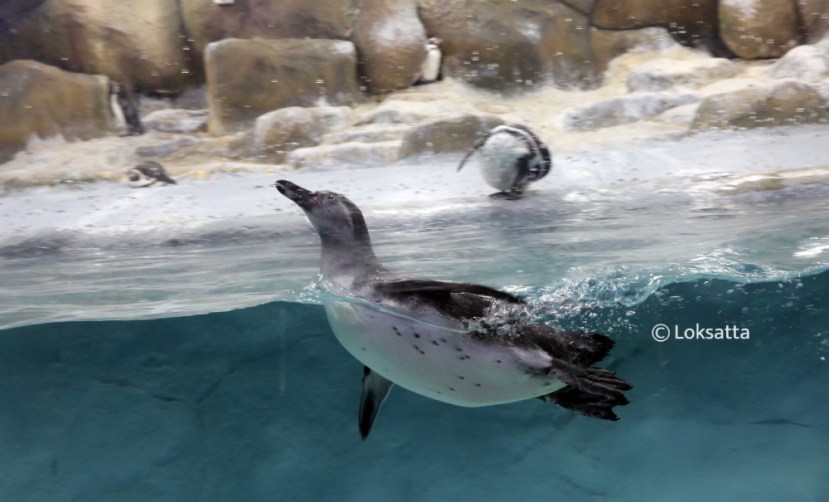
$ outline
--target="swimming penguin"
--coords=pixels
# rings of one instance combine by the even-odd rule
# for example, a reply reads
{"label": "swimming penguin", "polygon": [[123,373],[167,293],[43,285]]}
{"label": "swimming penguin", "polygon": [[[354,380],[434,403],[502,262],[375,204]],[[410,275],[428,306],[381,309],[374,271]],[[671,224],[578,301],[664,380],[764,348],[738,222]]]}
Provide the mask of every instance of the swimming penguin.
{"label": "swimming penguin", "polygon": [[110,94],[115,97],[123,118],[127,127],[127,132],[122,136],[128,136],[141,135],[145,133],[145,129],[140,119],[140,115],[138,111],[137,106],[132,95],[125,86],[116,81],[110,80]]}
{"label": "swimming penguin", "polygon": [[325,302],[325,310],[333,332],[347,351],[364,365],[358,427],[363,438],[367,437],[383,402],[394,384],[432,399],[465,407],[487,406],[535,398],[554,403],[587,416],[609,420],[618,420],[612,408],[629,403],[623,392],[633,387],[610,371],[592,366],[606,357],[615,343],[607,336],[581,331],[562,331],[543,325],[519,320],[518,315],[526,306],[519,297],[481,285],[414,279],[394,274],[381,265],[373,251],[366,222],[359,208],[343,195],[325,191],[313,192],[281,179],[274,186],[303,210],[318,233],[321,241],[321,275],[333,294],[343,299]]}
{"label": "swimming penguin", "polygon": [[426,49],[426,56],[421,66],[420,76],[415,85],[425,84],[440,80],[440,76],[442,54],[439,46],[443,40],[435,37],[427,38],[425,49]]}
{"label": "swimming penguin", "polygon": [[136,188],[147,187],[157,184],[164,185],[178,183],[168,175],[165,169],[160,163],[152,161],[148,161],[139,164],[132,168],[126,171],[126,175],[129,181],[131,186]]}
{"label": "swimming penguin", "polygon": [[458,172],[475,152],[479,152],[479,162],[484,179],[491,186],[501,191],[491,196],[512,199],[519,198],[528,184],[539,180],[548,174],[552,167],[551,155],[546,145],[531,131],[527,127],[515,124],[498,126],[489,131],[486,136],[477,142],[461,161],[457,169]]}

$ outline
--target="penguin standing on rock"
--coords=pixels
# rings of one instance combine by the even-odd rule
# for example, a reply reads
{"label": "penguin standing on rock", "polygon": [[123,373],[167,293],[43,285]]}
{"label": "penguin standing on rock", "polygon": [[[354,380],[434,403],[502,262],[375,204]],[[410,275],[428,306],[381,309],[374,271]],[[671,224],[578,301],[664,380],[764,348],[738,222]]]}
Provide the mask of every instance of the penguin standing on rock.
{"label": "penguin standing on rock", "polygon": [[426,56],[421,66],[420,76],[414,85],[420,85],[437,81],[441,79],[441,69],[442,53],[440,49],[441,39],[435,37],[427,38],[425,47],[426,51]]}
{"label": "penguin standing on rock", "polygon": [[483,177],[488,184],[500,191],[490,196],[511,199],[519,198],[528,184],[539,180],[548,174],[552,167],[552,159],[549,149],[536,135],[524,125],[499,125],[489,131],[485,137],[477,142],[461,161],[457,169],[459,172],[471,156],[477,152],[479,156],[479,163]]}
{"label": "penguin standing on rock", "polygon": [[110,94],[117,104],[127,127],[127,132],[121,136],[133,136],[145,134],[145,129],[141,121],[137,105],[133,96],[124,85],[111,79],[110,84]]}
{"label": "penguin standing on rock", "polygon": [[177,184],[177,182],[168,175],[164,167],[160,163],[152,161],[148,161],[139,164],[132,168],[126,171],[126,175],[132,187],[137,188],[149,187],[157,184],[160,185]]}

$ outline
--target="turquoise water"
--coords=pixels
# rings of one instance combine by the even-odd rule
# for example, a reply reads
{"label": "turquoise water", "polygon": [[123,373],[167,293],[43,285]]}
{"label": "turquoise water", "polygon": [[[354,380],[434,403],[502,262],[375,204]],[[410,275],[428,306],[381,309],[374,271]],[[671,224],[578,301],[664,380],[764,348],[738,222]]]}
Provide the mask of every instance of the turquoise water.
{"label": "turquoise water", "polygon": [[[608,365],[636,385],[618,423],[591,420],[538,401],[475,409],[460,408],[431,401],[398,388],[393,391],[367,441],[360,441],[356,423],[361,367],[334,340],[320,306],[280,302],[223,313],[151,320],[52,323],[9,329],[0,336],[0,445],[0,490],[4,500],[523,500],[555,498],[589,500],[824,500],[829,486],[829,396],[827,326],[829,271],[792,280],[746,283],[702,278],[658,288],[635,306],[589,306],[564,318],[562,325],[593,325],[612,332],[618,344]],[[654,342],[648,331],[660,321],[686,327],[699,322],[714,327],[736,324],[751,331],[749,341],[706,340]]]}
{"label": "turquoise water", "polygon": [[[635,385],[617,423],[591,420],[537,400],[479,409],[457,408],[394,388],[367,441],[359,440],[357,417],[362,367],[338,345],[325,320],[316,280],[319,244],[301,212],[268,187],[272,176],[230,178],[141,193],[102,184],[0,197],[0,215],[18,223],[26,237],[0,235],[0,500],[270,501],[277,500],[826,500],[829,486],[829,187],[822,179],[740,185],[733,176],[752,173],[750,166],[734,166],[730,176],[713,167],[691,169],[693,155],[711,156],[711,151],[678,143],[683,163],[664,161],[668,145],[657,145],[642,162],[595,162],[588,155],[562,159],[550,182],[516,203],[487,199],[487,188],[453,194],[432,186],[455,174],[451,164],[401,166],[393,183],[370,170],[345,173],[297,173],[289,179],[309,188],[341,190],[364,209],[378,256],[390,269],[418,277],[479,282],[524,296],[538,321],[562,328],[583,328],[608,334],[618,344],[604,364]],[[212,226],[132,231],[129,218],[142,198],[168,211],[186,197],[227,210]],[[89,200],[104,209],[76,227],[49,228],[55,218],[71,222],[78,200]],[[223,206],[222,193],[250,204],[244,208]],[[122,214],[106,210],[110,196],[125,208]]]}

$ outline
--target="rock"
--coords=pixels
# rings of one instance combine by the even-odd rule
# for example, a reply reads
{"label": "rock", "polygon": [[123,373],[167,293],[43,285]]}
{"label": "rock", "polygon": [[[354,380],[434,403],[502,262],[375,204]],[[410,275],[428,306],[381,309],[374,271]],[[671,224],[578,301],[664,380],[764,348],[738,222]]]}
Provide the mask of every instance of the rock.
{"label": "rock", "polygon": [[807,35],[809,42],[814,43],[819,41],[829,33],[829,0],[800,0],[796,3],[799,10],[800,17],[803,28]]}
{"label": "rock", "polygon": [[765,85],[765,81],[752,78],[739,77],[737,78],[726,79],[714,82],[699,89],[700,93],[705,96],[741,90],[751,88],[761,87]]}
{"label": "rock", "polygon": [[360,142],[369,143],[389,141],[397,141],[401,140],[406,132],[411,129],[411,126],[403,124],[375,124],[355,127],[336,132],[324,134],[321,142],[324,144],[335,144],[351,142]]}
{"label": "rock", "polygon": [[103,76],[70,73],[35,61],[19,60],[0,65],[0,162],[5,162],[16,152],[24,148],[29,138],[35,135],[41,138],[61,136],[67,140],[82,140],[103,136],[114,123],[109,104],[109,80]]}
{"label": "rock", "polygon": [[738,56],[745,59],[773,58],[781,56],[798,44],[799,31],[798,12],[794,2],[787,0],[721,0],[719,10],[721,36],[728,47]]}
{"label": "rock", "polygon": [[507,2],[500,0],[481,0],[473,2],[462,0],[419,0],[419,13],[428,36],[442,39],[443,75],[465,81],[476,86],[503,92],[515,93],[533,89],[542,84],[551,83],[560,87],[594,87],[601,79],[601,69],[593,61],[589,22],[586,14],[562,3],[542,0],[519,0]]}
{"label": "rock", "polygon": [[360,68],[363,81],[371,93],[376,94],[385,93],[410,87],[418,77],[421,65],[426,55],[425,47],[426,39],[425,30],[418,17],[415,0],[363,0],[355,27],[353,39],[359,55]]}
{"label": "rock", "polygon": [[165,157],[174,153],[178,152],[184,148],[202,143],[202,141],[194,137],[186,136],[172,141],[159,144],[148,145],[140,146],[135,149],[135,154],[140,158],[156,158]]}
{"label": "rock", "polygon": [[650,118],[662,113],[671,108],[692,103],[699,100],[698,95],[693,93],[678,94],[663,92],[653,92],[651,93],[636,93],[577,107],[566,112],[563,117],[563,126],[566,130],[575,131],[589,130],[620,125]]}
{"label": "rock", "polygon": [[315,106],[323,103],[333,105],[349,105],[364,99],[358,88],[355,48],[350,42],[327,40],[249,40],[229,39],[210,44],[206,51],[207,92],[211,110],[209,129],[212,134],[223,134],[251,127],[256,117],[273,110],[291,106]]}
{"label": "rock", "polygon": [[678,45],[666,29],[657,27],[645,28],[620,31],[604,30],[593,28],[591,32],[591,38],[593,58],[597,67],[603,71],[608,69],[612,60],[629,51],[636,49],[650,51],[665,50]]}
{"label": "rock", "polygon": [[690,127],[693,122],[700,103],[690,103],[692,104],[683,105],[671,108],[655,117],[654,120],[671,124],[687,126]]}
{"label": "rock", "polygon": [[353,111],[347,107],[314,107],[310,108],[294,107],[288,107],[264,114],[256,119],[253,134],[253,146],[254,154],[260,156],[268,156],[274,161],[278,163],[283,161],[286,153],[295,149],[319,144],[326,133],[341,130],[351,125],[354,121]]}
{"label": "rock", "polygon": [[829,77],[829,40],[820,44],[812,45],[802,45],[791,50],[779,59],[775,63],[770,69],[768,75],[773,79],[791,78],[813,82]]}
{"label": "rock", "polygon": [[591,21],[598,28],[609,30],[625,30],[658,26],[668,29],[671,34],[683,43],[711,47],[715,45],[718,31],[717,14],[717,0],[702,0],[691,2],[687,0],[664,0],[656,2],[652,0],[597,0],[592,12]]}
{"label": "rock", "polygon": [[462,113],[462,109],[450,100],[444,99],[429,101],[411,101],[394,99],[386,101],[376,108],[360,117],[357,124],[413,124],[433,118],[439,115],[455,115]]}
{"label": "rock", "polygon": [[357,142],[334,145],[324,145],[297,149],[287,153],[287,163],[296,168],[311,167],[330,167],[348,165],[367,167],[379,166],[392,163],[398,160],[398,155],[400,148],[400,141],[387,141],[385,142],[365,143]]}
{"label": "rock", "polygon": [[433,120],[413,128],[404,136],[400,150],[400,158],[427,153],[429,154],[466,151],[472,148],[476,141],[486,135],[488,131],[497,126],[506,123],[501,117],[479,114],[467,114],[450,118]]}
{"label": "rock", "polygon": [[829,80],[824,80],[816,85],[816,90],[821,97],[825,103],[829,103]]}
{"label": "rock", "polygon": [[347,40],[353,29],[360,1],[356,0],[290,0],[268,1],[237,1],[232,5],[217,6],[213,0],[181,0],[170,4],[181,3],[181,15],[185,31],[193,40],[193,48],[197,57],[201,59],[208,43],[230,38],[251,39],[334,39]]}
{"label": "rock", "polygon": [[109,3],[92,0],[47,0],[24,15],[10,21],[11,35],[0,51],[7,52],[8,57],[35,59],[70,71],[105,75],[137,90],[179,92],[196,77],[190,72],[192,64],[188,51],[181,49],[187,44],[182,40],[180,16],[177,3],[166,0],[143,0],[139,2],[126,2],[114,8]]}
{"label": "rock", "polygon": [[627,81],[627,86],[630,91],[658,91],[671,89],[676,87],[697,88],[717,80],[734,77],[740,72],[739,67],[733,62],[723,58],[704,58],[683,61],[670,58],[660,58],[646,63],[634,69],[630,74]]}
{"label": "rock", "polygon": [[714,128],[746,128],[813,123],[824,123],[829,121],[829,104],[821,95],[817,87],[809,84],[792,81],[786,81],[776,84],[745,89],[708,96],[701,102],[692,127],[696,130]]}
{"label": "rock", "polygon": [[34,9],[47,0],[5,0],[0,6],[0,19],[7,20],[13,20]]}
{"label": "rock", "polygon": [[141,120],[147,129],[163,132],[180,133],[191,133],[205,131],[207,126],[209,110],[164,109],[155,111],[150,113]]}

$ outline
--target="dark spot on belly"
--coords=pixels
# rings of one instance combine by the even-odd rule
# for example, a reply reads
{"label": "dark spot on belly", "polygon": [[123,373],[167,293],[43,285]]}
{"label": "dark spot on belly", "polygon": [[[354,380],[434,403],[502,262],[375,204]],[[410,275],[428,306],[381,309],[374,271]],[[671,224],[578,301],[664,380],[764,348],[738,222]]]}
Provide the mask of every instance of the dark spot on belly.
{"label": "dark spot on belly", "polygon": [[437,341],[433,340],[432,341],[431,343],[436,346],[439,346],[439,343]]}
{"label": "dark spot on belly", "polygon": [[444,338],[441,338],[441,342],[445,343],[448,341]]}
{"label": "dark spot on belly", "polygon": [[456,347],[456,351],[461,352],[463,352],[463,349],[459,347]]}
{"label": "dark spot on belly", "polygon": [[414,337],[416,338],[420,338],[421,336],[420,334],[415,332],[414,334],[413,332]]}
{"label": "dark spot on belly", "polygon": [[551,382],[546,382],[542,385],[546,387],[551,386]]}
{"label": "dark spot on belly", "polygon": [[368,350],[364,347],[361,347],[362,352],[363,351],[364,351]]}
{"label": "dark spot on belly", "polygon": [[416,344],[411,345],[422,355],[423,355],[426,353]]}
{"label": "dark spot on belly", "polygon": [[503,362],[500,360],[496,360],[497,365],[498,364],[500,364]]}
{"label": "dark spot on belly", "polygon": [[455,391],[455,388],[451,387],[449,387],[450,392],[451,391]]}
{"label": "dark spot on belly", "polygon": [[459,374],[458,378],[461,380],[465,380],[465,377],[464,376],[460,376]]}
{"label": "dark spot on belly", "polygon": [[478,383],[475,383],[475,386],[478,387],[482,387],[482,384]]}
{"label": "dark spot on belly", "polygon": [[394,332],[397,336],[401,336],[401,334],[397,327],[395,326],[392,327],[392,328]]}
{"label": "dark spot on belly", "polygon": [[471,358],[471,357],[467,355],[463,355],[458,357],[459,360],[466,360]]}

